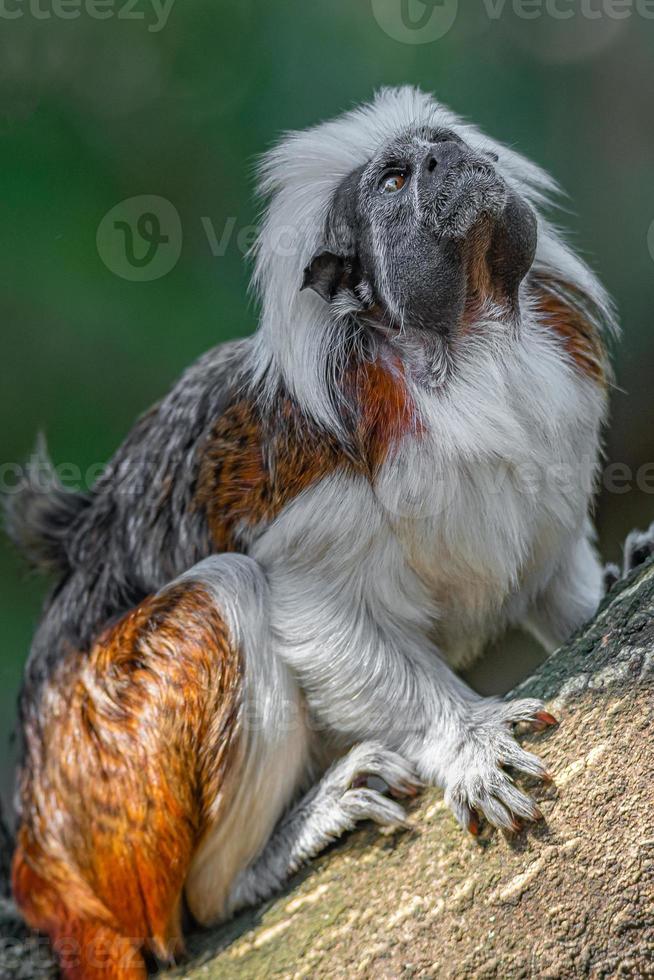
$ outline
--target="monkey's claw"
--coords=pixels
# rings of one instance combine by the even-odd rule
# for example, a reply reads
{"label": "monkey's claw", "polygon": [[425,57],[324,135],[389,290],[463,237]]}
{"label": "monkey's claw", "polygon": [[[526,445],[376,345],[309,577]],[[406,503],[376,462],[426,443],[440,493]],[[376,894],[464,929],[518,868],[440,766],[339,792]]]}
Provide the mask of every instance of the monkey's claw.
{"label": "monkey's claw", "polygon": [[469,809],[469,814],[467,828],[470,834],[475,837],[479,835],[481,828],[481,821],[478,813],[474,809]]}
{"label": "monkey's claw", "polygon": [[558,725],[558,719],[548,712],[544,710],[537,712],[534,716],[534,720],[531,725],[532,730],[536,732],[544,731],[548,728]]}

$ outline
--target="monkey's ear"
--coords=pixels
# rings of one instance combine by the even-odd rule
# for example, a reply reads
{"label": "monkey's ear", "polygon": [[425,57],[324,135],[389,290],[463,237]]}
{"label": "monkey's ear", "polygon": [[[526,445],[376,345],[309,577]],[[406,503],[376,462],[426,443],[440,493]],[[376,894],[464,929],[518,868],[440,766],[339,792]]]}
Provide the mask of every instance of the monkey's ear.
{"label": "monkey's ear", "polygon": [[301,290],[311,288],[326,302],[331,303],[336,295],[343,281],[346,270],[346,262],[344,258],[329,250],[321,250],[315,254],[304,270]]}

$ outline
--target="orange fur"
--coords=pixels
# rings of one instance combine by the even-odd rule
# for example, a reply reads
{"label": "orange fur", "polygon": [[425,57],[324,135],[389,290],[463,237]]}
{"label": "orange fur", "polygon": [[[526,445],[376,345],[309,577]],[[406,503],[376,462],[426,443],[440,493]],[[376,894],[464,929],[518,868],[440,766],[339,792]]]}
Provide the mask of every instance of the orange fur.
{"label": "orange fur", "polygon": [[264,426],[255,404],[250,400],[242,399],[231,406],[217,421],[208,444],[204,449],[195,505],[206,512],[215,548],[220,551],[238,550],[238,536],[245,528],[272,521],[285,505],[305,489],[331,472],[342,462],[335,440],[320,436],[300,417],[289,399],[284,399],[278,407],[276,425]]}
{"label": "orange fur", "polygon": [[370,476],[379,468],[394,443],[406,433],[416,429],[415,412],[408,394],[399,358],[353,365],[346,371],[343,381],[343,413],[352,440],[347,444],[313,426],[289,397],[281,398],[270,418],[263,420],[254,401],[244,397],[235,403],[217,420],[208,443],[204,448],[195,504],[206,513],[215,548],[220,551],[239,550],[239,537],[247,529],[271,522],[286,505],[306,489],[341,467]]}
{"label": "orange fur", "polygon": [[[29,923],[50,936],[65,980],[145,980],[147,972],[138,946],[99,919],[77,915],[72,911],[71,893],[66,890],[66,901],[53,884],[36,873],[20,842],[14,857],[13,885],[16,897]],[[21,839],[26,835],[21,831]]]}
{"label": "orange fur", "polygon": [[368,473],[373,475],[381,466],[394,445],[406,434],[420,431],[420,426],[412,400],[407,389],[404,370],[398,356],[386,359],[380,359],[359,365],[351,372],[348,380],[354,405],[358,408],[356,415],[356,428],[361,458]]}
{"label": "orange fur", "polygon": [[568,284],[559,282],[551,278],[541,276],[535,283],[535,292],[540,322],[557,336],[576,367],[582,374],[603,385],[608,383],[608,361],[606,351],[598,330],[589,318],[584,314],[583,308],[566,299],[568,294],[575,294]]}
{"label": "orange fur", "polygon": [[22,819],[13,869],[14,895],[29,925],[46,933],[62,952],[63,973],[67,980],[99,976],[112,980],[145,977],[140,949],[147,949],[166,961],[182,949],[180,917],[184,882],[194,852],[203,834],[219,816],[215,801],[223,799],[238,749],[241,665],[238,653],[231,648],[225,627],[210,596],[199,586],[179,585],[145,601],[102,636],[88,655],[70,652],[44,687],[37,718],[26,723],[27,755],[22,778]]}

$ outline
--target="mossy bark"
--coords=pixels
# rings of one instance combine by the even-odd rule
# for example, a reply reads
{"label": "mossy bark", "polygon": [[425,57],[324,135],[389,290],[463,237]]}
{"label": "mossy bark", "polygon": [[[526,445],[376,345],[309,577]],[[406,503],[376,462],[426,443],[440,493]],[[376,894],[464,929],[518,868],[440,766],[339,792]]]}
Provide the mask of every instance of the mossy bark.
{"label": "mossy bark", "polygon": [[[654,564],[615,587],[593,621],[513,693],[545,698],[562,722],[558,728],[528,739],[556,777],[553,785],[534,789],[544,814],[543,822],[513,838],[486,831],[478,841],[460,833],[436,790],[427,792],[411,811],[414,830],[385,833],[366,827],[349,836],[295,878],[280,897],[218,929],[189,937],[189,958],[166,976],[196,980],[279,978],[481,978],[654,977]],[[19,949],[24,949],[23,962],[34,957],[27,938],[11,947],[12,965],[0,951],[0,976],[40,978],[54,975],[45,963],[21,974]]]}

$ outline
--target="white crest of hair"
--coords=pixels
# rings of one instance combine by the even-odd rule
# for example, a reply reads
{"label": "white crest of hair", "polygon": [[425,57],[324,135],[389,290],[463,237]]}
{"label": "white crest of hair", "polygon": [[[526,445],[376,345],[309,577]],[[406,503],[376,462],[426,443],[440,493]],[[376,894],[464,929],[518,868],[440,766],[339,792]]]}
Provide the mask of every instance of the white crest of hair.
{"label": "white crest of hair", "polygon": [[412,127],[430,126],[451,128],[474,149],[492,152],[498,156],[497,168],[509,186],[531,203],[538,215],[538,245],[534,269],[567,283],[574,302],[579,302],[600,327],[613,330],[615,322],[611,301],[592,272],[569,248],[558,231],[541,213],[558,193],[556,182],[528,159],[492,139],[416,87],[382,88],[371,102],[307,130],[287,134],[261,161],[259,191],[267,202],[257,243],[254,247],[255,267],[252,284],[261,304],[260,327],[253,344],[253,381],[263,387],[263,397],[273,399],[281,380],[308,416],[329,430],[338,431],[340,427],[333,382],[327,375],[339,371],[338,353],[343,341],[342,317],[311,290],[300,291],[304,269],[320,244],[325,220],[337,186],[353,170],[365,164],[386,141]]}

